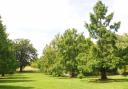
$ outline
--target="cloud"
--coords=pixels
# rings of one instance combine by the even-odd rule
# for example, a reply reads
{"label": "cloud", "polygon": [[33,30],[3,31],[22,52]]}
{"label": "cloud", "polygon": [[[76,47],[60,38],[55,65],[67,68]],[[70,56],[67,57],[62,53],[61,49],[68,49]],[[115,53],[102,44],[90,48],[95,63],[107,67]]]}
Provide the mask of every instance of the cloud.
{"label": "cloud", "polygon": [[[87,31],[84,27],[84,22],[89,20],[89,12],[91,12],[93,6],[97,0],[0,0],[0,12],[3,20],[7,27],[7,31],[10,35],[9,34],[9,38],[14,39],[21,38],[25,38],[30,39],[38,51],[38,52],[41,56],[42,52],[42,51],[46,44],[48,44],[54,37],[57,33],[63,33],[66,29],[74,27],[74,28],[78,29],[79,32],[85,32],[86,38],[88,35]],[[102,0],[108,4],[106,5],[112,5],[112,3],[111,2],[107,0]]]}
{"label": "cloud", "polygon": [[127,7],[128,9],[127,0],[114,0],[114,10],[115,14],[114,19],[116,19],[116,21],[121,21],[121,26],[119,30],[119,34],[127,33],[128,31],[127,29],[128,25],[127,26],[128,22],[128,12],[126,11]]}

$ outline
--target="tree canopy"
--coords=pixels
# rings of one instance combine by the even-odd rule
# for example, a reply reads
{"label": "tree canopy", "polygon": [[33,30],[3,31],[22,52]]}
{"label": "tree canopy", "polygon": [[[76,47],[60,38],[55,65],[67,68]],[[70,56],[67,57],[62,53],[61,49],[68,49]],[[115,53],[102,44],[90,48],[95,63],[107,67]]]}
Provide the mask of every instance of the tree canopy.
{"label": "tree canopy", "polygon": [[114,13],[107,14],[107,7],[100,1],[98,1],[94,7],[93,9],[93,13],[90,13],[90,23],[86,23],[86,25],[85,25],[89,33],[91,38],[96,39],[96,48],[94,48],[94,56],[96,57],[95,59],[97,63],[97,67],[99,70],[101,74],[101,79],[107,79],[106,73],[107,71],[108,70],[115,67],[118,63],[119,60],[118,59],[115,55],[116,49],[116,42],[117,38],[116,37],[116,33],[118,30],[120,26],[120,22],[119,22],[112,24],[111,23],[111,22],[113,18]]}
{"label": "tree canopy", "polygon": [[23,67],[26,67],[24,66],[31,64],[29,63],[37,58],[37,52],[35,48],[33,46],[28,39],[16,39],[14,42],[15,50],[16,54],[16,58],[19,63],[20,71],[21,73],[23,71]]}

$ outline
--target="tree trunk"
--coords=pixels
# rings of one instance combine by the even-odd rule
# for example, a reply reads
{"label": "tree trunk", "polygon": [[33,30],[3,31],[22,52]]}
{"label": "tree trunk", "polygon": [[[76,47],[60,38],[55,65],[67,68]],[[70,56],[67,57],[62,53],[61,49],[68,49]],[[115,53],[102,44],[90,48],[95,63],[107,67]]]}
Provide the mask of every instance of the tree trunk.
{"label": "tree trunk", "polygon": [[125,77],[127,74],[127,68],[125,64],[123,67],[123,73],[122,73]]}
{"label": "tree trunk", "polygon": [[72,71],[70,74],[70,78],[74,78],[76,76],[75,72]]}
{"label": "tree trunk", "polygon": [[20,72],[23,72],[23,68],[24,67],[20,66]]}
{"label": "tree trunk", "polygon": [[101,80],[106,80],[107,78],[107,73],[105,68],[101,68],[100,72],[101,78]]}
{"label": "tree trunk", "polygon": [[3,73],[0,75],[3,77],[6,75]]}

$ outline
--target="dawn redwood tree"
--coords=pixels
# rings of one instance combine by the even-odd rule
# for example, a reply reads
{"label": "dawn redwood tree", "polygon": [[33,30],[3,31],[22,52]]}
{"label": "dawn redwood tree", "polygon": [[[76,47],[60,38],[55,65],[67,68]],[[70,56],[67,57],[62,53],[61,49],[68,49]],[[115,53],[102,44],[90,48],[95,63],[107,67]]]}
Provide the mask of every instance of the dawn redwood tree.
{"label": "dawn redwood tree", "polygon": [[8,39],[8,35],[7,35],[5,26],[2,24],[1,17],[0,20],[0,73],[3,77],[5,74],[12,73],[16,70],[16,62],[14,48],[11,40]]}
{"label": "dawn redwood tree", "polygon": [[107,79],[107,70],[111,69],[115,67],[119,60],[118,59],[115,55],[114,53],[116,52],[116,38],[117,40],[116,35],[116,33],[118,30],[120,26],[120,22],[119,22],[112,24],[111,23],[111,22],[113,18],[113,13],[107,14],[107,7],[100,1],[98,1],[94,7],[93,9],[93,13],[90,13],[90,23],[86,23],[85,25],[89,33],[91,38],[96,40],[96,47],[95,47],[93,52],[95,52],[94,55],[96,57],[95,59],[97,63],[96,63],[97,65],[96,66],[99,71],[100,71],[101,79],[103,80]]}
{"label": "dawn redwood tree", "polygon": [[16,39],[14,42],[15,48],[16,58],[19,63],[20,72],[22,72],[24,67],[28,65],[34,60],[37,58],[37,51],[33,46],[28,39]]}

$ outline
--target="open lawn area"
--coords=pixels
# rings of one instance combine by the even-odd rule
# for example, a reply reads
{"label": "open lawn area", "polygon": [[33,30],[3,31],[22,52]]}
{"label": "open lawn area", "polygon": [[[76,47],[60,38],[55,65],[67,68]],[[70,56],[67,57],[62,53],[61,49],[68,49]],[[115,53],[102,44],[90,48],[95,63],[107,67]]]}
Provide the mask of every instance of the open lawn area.
{"label": "open lawn area", "polygon": [[0,89],[128,89],[128,77],[118,76],[112,76],[108,77],[112,79],[105,81],[100,81],[95,79],[97,78],[88,78],[90,77],[81,79],[75,78],[61,78],[53,77],[46,75],[45,75],[41,73],[16,73],[18,74],[10,75],[8,77],[2,78],[0,80]]}

